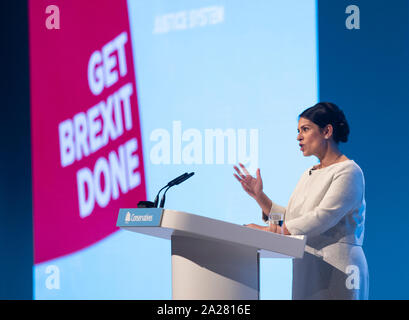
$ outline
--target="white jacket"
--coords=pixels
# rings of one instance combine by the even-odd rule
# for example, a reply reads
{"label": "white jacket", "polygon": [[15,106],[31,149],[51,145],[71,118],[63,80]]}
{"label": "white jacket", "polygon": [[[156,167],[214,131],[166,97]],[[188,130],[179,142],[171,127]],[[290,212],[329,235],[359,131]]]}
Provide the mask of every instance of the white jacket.
{"label": "white jacket", "polygon": [[293,259],[293,299],[368,299],[369,279],[367,263],[362,247],[364,237],[365,207],[365,183],[362,169],[352,160],[346,160],[321,169],[313,170],[306,170],[301,177],[292,195],[286,208],[273,203],[270,212],[284,214],[284,220],[287,228],[292,235],[307,235],[307,243],[303,259]]}

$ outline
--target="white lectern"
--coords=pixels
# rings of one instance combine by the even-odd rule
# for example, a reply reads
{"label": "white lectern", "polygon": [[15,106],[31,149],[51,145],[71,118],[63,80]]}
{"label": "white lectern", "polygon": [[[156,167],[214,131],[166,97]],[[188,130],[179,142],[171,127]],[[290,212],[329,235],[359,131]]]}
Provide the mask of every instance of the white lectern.
{"label": "white lectern", "polygon": [[188,213],[165,209],[152,208],[120,209],[117,225],[123,229],[165,239],[171,240],[172,268],[172,299],[259,299],[259,258],[299,258],[303,256],[307,236],[286,236],[269,232],[253,229],[240,225]]}

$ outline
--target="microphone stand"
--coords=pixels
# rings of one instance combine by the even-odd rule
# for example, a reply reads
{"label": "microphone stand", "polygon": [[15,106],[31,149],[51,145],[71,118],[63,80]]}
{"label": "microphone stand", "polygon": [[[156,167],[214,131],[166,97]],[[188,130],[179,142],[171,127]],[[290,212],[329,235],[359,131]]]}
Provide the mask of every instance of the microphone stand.
{"label": "microphone stand", "polygon": [[165,191],[161,199],[160,205],[159,208],[164,208],[165,201],[165,197],[166,193],[172,186],[169,186]]}
{"label": "microphone stand", "polygon": [[159,190],[158,194],[157,195],[155,198],[154,202],[154,206],[155,208],[158,207],[159,197],[160,194],[162,190],[166,188],[167,187],[169,186],[167,185],[165,186]]}

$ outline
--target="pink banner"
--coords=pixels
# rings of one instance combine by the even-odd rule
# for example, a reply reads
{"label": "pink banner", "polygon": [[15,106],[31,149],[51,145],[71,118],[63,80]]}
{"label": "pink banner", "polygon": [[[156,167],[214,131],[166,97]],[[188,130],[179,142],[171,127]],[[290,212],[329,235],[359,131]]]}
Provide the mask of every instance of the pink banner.
{"label": "pink banner", "polygon": [[141,135],[130,31],[126,0],[114,1],[55,1],[51,7],[48,1],[29,1],[32,142],[33,200],[35,254],[35,263],[39,263],[77,251],[102,239],[117,230],[115,225],[118,212],[120,207],[136,207],[137,202],[146,198]]}

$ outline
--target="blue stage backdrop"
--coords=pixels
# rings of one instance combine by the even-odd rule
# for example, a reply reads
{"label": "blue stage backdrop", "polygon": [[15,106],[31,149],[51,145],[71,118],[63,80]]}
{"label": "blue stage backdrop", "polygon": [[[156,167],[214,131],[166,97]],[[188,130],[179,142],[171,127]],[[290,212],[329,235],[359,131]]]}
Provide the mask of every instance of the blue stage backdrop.
{"label": "blue stage backdrop", "polygon": [[[409,224],[409,217],[407,208],[409,172],[407,168],[409,163],[409,143],[407,137],[407,127],[409,116],[409,18],[409,2],[399,0],[390,2],[365,0],[352,1],[342,0],[331,1],[319,0],[319,80],[320,100],[330,100],[339,104],[345,111],[352,129],[349,143],[344,146],[345,152],[358,163],[364,171],[366,182],[367,215],[364,247],[369,265],[370,281],[370,299],[408,299],[407,288],[409,284],[407,248],[409,244],[406,231]],[[349,14],[345,14],[346,8],[353,3],[360,9],[360,29],[347,29],[345,22]]]}

